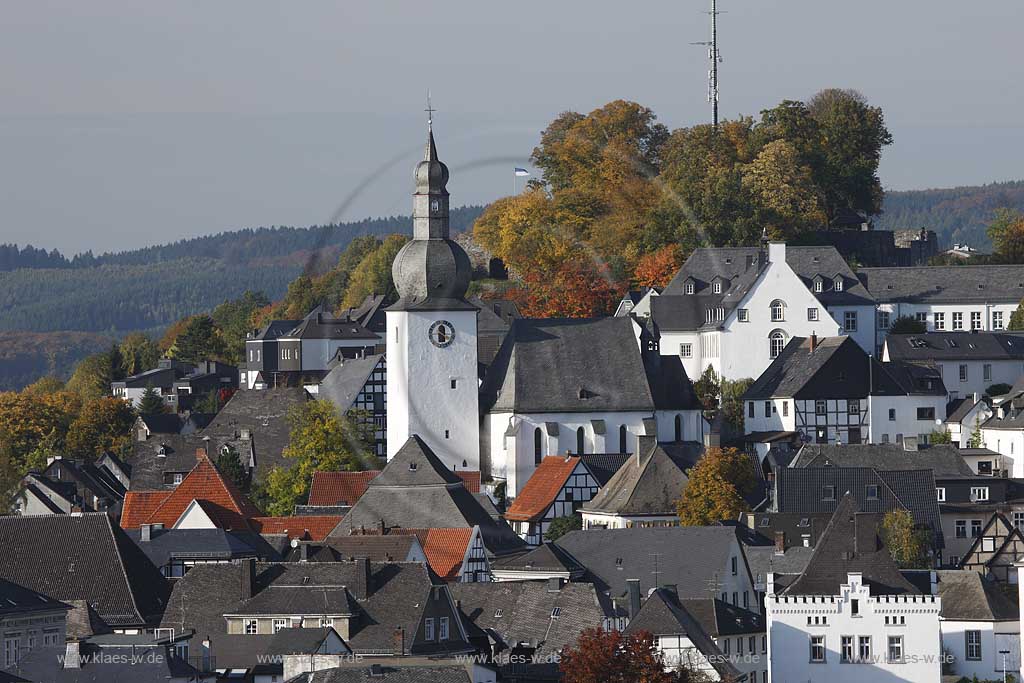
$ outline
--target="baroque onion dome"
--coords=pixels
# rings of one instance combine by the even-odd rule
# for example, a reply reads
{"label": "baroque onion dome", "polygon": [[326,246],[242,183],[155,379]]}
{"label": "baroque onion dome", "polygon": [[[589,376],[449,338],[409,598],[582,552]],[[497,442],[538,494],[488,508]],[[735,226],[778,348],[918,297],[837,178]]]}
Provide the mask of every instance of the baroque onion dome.
{"label": "baroque onion dome", "polygon": [[438,159],[432,128],[428,128],[428,138],[424,159],[416,166],[413,220],[414,224],[413,239],[400,250],[394,261],[392,271],[393,279],[400,298],[391,310],[432,309],[468,309],[472,307],[464,298],[468,288],[472,269],[470,261],[463,248],[449,238],[449,196],[446,186],[449,176],[448,167]]}

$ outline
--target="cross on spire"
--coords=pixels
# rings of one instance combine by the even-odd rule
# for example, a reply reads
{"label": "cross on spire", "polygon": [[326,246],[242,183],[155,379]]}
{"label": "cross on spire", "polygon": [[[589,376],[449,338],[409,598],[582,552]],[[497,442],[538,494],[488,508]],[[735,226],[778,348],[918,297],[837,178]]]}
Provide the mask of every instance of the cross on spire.
{"label": "cross on spire", "polygon": [[427,106],[424,111],[428,113],[428,129],[432,130],[432,115],[437,109],[432,108],[431,101],[431,95],[428,89],[427,98]]}

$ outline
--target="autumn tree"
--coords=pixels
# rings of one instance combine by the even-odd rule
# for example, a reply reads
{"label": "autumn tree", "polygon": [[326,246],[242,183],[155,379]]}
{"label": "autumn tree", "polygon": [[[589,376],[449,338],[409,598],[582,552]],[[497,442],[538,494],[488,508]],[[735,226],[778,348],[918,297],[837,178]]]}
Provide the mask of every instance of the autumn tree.
{"label": "autumn tree", "polygon": [[926,324],[922,321],[917,320],[909,316],[901,316],[891,322],[889,329],[889,334],[922,334],[926,332]]}
{"label": "autumn tree", "polygon": [[0,515],[10,514],[16,507],[16,496],[21,487],[21,481],[24,473],[21,468],[13,446],[11,437],[4,432],[0,430]]}
{"label": "autumn tree", "polygon": [[994,248],[994,256],[999,262],[1013,264],[1024,263],[1024,214],[1015,209],[1002,208],[995,211],[995,217],[987,229],[987,234]]}
{"label": "autumn tree", "polygon": [[295,505],[306,500],[313,474],[317,471],[357,471],[365,469],[364,464],[371,460],[373,437],[372,431],[365,423],[346,415],[342,415],[330,401],[309,401],[292,408],[287,417],[290,428],[289,444],[282,453],[290,462],[287,468],[275,468],[268,474],[262,490],[264,498],[261,502],[271,515],[291,515]]}
{"label": "autumn tree", "polygon": [[640,257],[635,268],[634,277],[638,285],[645,287],[663,288],[670,282],[682,266],[683,262],[681,251],[677,244],[669,244],[657,250]]}
{"label": "autumn tree", "polygon": [[11,457],[19,468],[25,468],[29,454],[45,439],[49,438],[54,449],[62,449],[68,430],[80,407],[80,397],[70,392],[58,392],[51,394],[35,394],[24,392],[0,392],[0,433],[4,434],[7,444],[11,449]]}
{"label": "autumn tree", "polygon": [[108,351],[90,355],[80,361],[66,385],[67,390],[78,395],[82,401],[94,400],[111,394],[111,383],[118,379],[122,379],[124,375],[121,365],[120,351],[116,346]]}
{"label": "autumn tree", "polygon": [[253,292],[247,290],[238,298],[224,302],[216,307],[210,314],[222,340],[225,360],[232,363],[238,363],[245,360],[245,342],[247,333],[252,330],[250,322],[254,313],[271,303],[262,292]]}
{"label": "autumn tree", "polygon": [[158,414],[166,412],[166,407],[163,399],[160,393],[149,383],[142,394],[138,408],[139,415],[149,415]]}
{"label": "autumn tree", "polygon": [[118,398],[108,396],[84,403],[78,415],[69,427],[66,439],[66,448],[73,455],[90,460],[97,458],[109,451],[122,456],[130,443],[130,432],[135,419],[135,414],[128,402]]}
{"label": "autumn tree", "polygon": [[880,529],[880,534],[884,543],[892,556],[901,569],[925,569],[930,568],[931,564],[929,549],[931,545],[931,532],[916,525],[910,512],[903,509],[889,511],[885,514]]}
{"label": "autumn tree", "polygon": [[57,377],[51,375],[47,375],[40,378],[22,389],[22,393],[34,396],[43,396],[63,391],[66,383]]}
{"label": "autumn tree", "polygon": [[522,286],[506,294],[517,303],[524,317],[549,318],[559,317],[576,318],[593,317],[610,314],[621,297],[622,286],[613,281],[606,266],[579,259],[575,259],[550,272],[538,269],[528,272],[523,278]]}
{"label": "autumn tree", "polygon": [[664,663],[651,634],[643,631],[627,635],[619,631],[606,631],[599,628],[585,630],[579,636],[575,645],[566,647],[562,652],[559,666],[564,683],[678,683],[685,680],[680,672],[667,671]]}
{"label": "autumn tree", "polygon": [[683,526],[707,526],[726,520],[735,520],[740,512],[750,510],[743,496],[752,492],[756,484],[749,458],[735,448],[710,448],[689,473],[688,482],[677,507],[677,513]]}
{"label": "autumn tree", "polygon": [[394,301],[397,297],[392,277],[392,268],[396,255],[409,239],[406,235],[389,235],[378,247],[365,255],[356,268],[352,271],[343,303],[344,307],[353,307],[359,305],[369,294],[380,294],[385,296],[386,302]]}
{"label": "autumn tree", "polygon": [[558,517],[552,520],[549,525],[548,529],[545,533],[545,540],[550,541],[554,541],[560,538],[569,532],[582,529],[582,516],[577,512],[576,514]]}
{"label": "autumn tree", "polygon": [[126,377],[134,375],[156,367],[161,356],[160,348],[149,336],[137,332],[129,334],[122,339],[118,347],[121,361],[121,369]]}

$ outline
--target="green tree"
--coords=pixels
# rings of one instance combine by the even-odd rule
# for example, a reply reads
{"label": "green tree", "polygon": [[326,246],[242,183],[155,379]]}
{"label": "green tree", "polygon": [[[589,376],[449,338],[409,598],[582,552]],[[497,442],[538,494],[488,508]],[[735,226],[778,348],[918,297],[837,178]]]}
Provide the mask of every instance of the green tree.
{"label": "green tree", "polygon": [[246,488],[248,484],[248,475],[242,464],[238,452],[234,447],[227,445],[221,451],[216,458],[215,465],[222,475],[226,477],[230,480],[240,489]]}
{"label": "green tree", "polygon": [[16,496],[21,487],[21,480],[24,473],[19,462],[11,437],[4,432],[0,430],[0,514],[7,514],[12,513],[16,505]]}
{"label": "green tree", "polygon": [[247,290],[239,298],[225,302],[219,305],[212,311],[211,316],[223,342],[225,360],[237,364],[245,359],[245,342],[247,333],[251,330],[250,322],[254,312],[271,304],[263,292],[254,292]]}
{"label": "green tree", "polygon": [[201,413],[214,414],[218,413],[221,407],[219,395],[217,390],[213,389],[194,404],[194,411]]}
{"label": "green tree", "polygon": [[992,385],[991,385],[985,390],[984,394],[991,397],[1000,396],[1008,393],[1012,390],[1012,386],[1010,384],[1002,383],[997,383]]}
{"label": "green tree", "polygon": [[1016,331],[1024,330],[1024,302],[1023,300],[1013,312],[1010,317],[1007,330]]}
{"label": "green tree", "polygon": [[390,235],[377,248],[365,255],[356,268],[352,271],[343,304],[347,307],[357,306],[370,294],[383,294],[387,301],[393,301],[397,296],[392,278],[392,266],[396,255],[409,239],[406,235]]}
{"label": "green tree", "polygon": [[317,471],[357,471],[365,469],[364,464],[371,461],[373,438],[372,429],[356,418],[342,415],[330,401],[309,401],[293,408],[288,415],[290,430],[289,444],[282,453],[291,463],[287,468],[274,468],[267,476],[262,491],[266,501],[264,507],[270,515],[291,515],[294,507],[307,499],[313,473]]}
{"label": "green tree", "polygon": [[577,513],[572,515],[558,517],[552,520],[545,535],[546,541],[554,541],[572,531],[578,530],[582,530],[582,519],[581,514]]}
{"label": "green tree", "polygon": [[189,320],[183,331],[175,340],[169,352],[172,358],[187,363],[196,363],[203,360],[221,358],[224,354],[223,344],[212,318],[208,315],[198,315]]}
{"label": "green tree", "polygon": [[721,391],[721,385],[719,377],[711,365],[709,364],[704,371],[698,380],[693,386],[698,398],[703,406],[705,410],[713,410],[718,407],[718,402]]}
{"label": "green tree", "polygon": [[116,347],[110,351],[91,355],[82,360],[78,365],[66,385],[67,390],[77,394],[84,401],[91,401],[111,394],[111,383],[124,376],[120,366],[120,354]]}
{"label": "green tree", "polygon": [[721,379],[721,407],[726,423],[739,433],[743,434],[745,416],[743,395],[755,381],[750,378],[734,380]]}
{"label": "green tree", "polygon": [[922,321],[917,320],[909,316],[902,316],[897,318],[890,324],[889,333],[894,334],[922,334],[926,332],[926,324]]}
{"label": "green tree", "polygon": [[993,246],[995,258],[1004,263],[1017,264],[1024,263],[1024,214],[1015,209],[1001,208],[995,211],[995,217],[987,229],[987,234]]}
{"label": "green tree", "polygon": [[710,448],[689,473],[687,485],[678,503],[677,512],[682,526],[707,526],[726,520],[735,520],[740,512],[750,510],[743,496],[751,492],[756,484],[748,457],[734,448]]}
{"label": "green tree", "polygon": [[931,538],[930,530],[917,527],[910,512],[901,509],[890,511],[884,516],[880,530],[881,537],[893,558],[902,569],[930,569],[931,563],[929,551]]}
{"label": "green tree", "polygon": [[130,444],[130,432],[135,420],[135,414],[128,402],[118,398],[108,396],[84,403],[78,415],[69,427],[66,443],[67,449],[75,456],[91,460],[97,458],[109,450],[121,456]]}
{"label": "green tree", "polygon": [[138,409],[139,414],[144,415],[152,415],[167,412],[165,403],[160,393],[150,384],[148,384],[141,397]]}
{"label": "green tree", "polygon": [[146,335],[138,332],[126,335],[119,345],[119,350],[123,372],[127,376],[134,375],[156,367],[161,355],[159,347],[155,341]]}
{"label": "green tree", "polygon": [[952,437],[950,431],[946,428],[941,430],[933,430],[929,436],[929,444],[952,444]]}

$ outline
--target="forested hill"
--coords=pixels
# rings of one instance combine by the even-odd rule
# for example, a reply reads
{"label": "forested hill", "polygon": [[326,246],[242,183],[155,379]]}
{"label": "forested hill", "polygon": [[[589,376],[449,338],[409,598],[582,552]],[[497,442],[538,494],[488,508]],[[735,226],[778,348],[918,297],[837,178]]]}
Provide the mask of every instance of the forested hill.
{"label": "forested hill", "polygon": [[891,230],[927,228],[936,232],[942,245],[948,247],[955,243],[966,243],[983,251],[989,251],[991,246],[986,233],[986,226],[992,221],[994,209],[1008,207],[1024,211],[1024,181],[1011,181],[978,186],[964,186],[955,188],[886,192],[883,205],[883,213],[875,222],[877,229]]}

